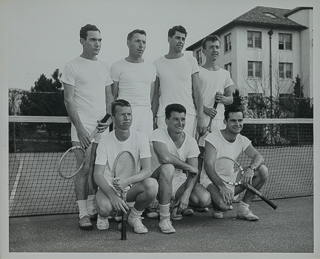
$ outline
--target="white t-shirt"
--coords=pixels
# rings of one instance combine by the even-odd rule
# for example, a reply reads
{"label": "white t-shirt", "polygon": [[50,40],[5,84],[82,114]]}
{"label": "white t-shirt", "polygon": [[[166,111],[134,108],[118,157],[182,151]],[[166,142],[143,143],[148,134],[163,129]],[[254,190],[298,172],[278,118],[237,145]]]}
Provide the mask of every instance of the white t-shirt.
{"label": "white t-shirt", "polygon": [[[234,84],[230,76],[230,74],[227,70],[220,68],[216,71],[211,71],[201,67],[200,68],[199,76],[200,80],[200,88],[203,99],[203,105],[207,107],[212,108],[214,104],[214,98],[217,91],[224,93],[225,88],[229,87],[229,86]],[[224,105],[220,102],[217,107],[217,114],[214,119],[224,120]],[[204,115],[208,118],[210,116]]]}
{"label": "white t-shirt", "polygon": [[90,60],[80,57],[78,57],[66,64],[63,71],[61,79],[64,83],[74,86],[74,100],[78,114],[82,123],[91,122],[99,120],[106,114],[106,110],[105,87],[112,84],[113,82],[110,75],[109,66],[105,63],[99,60],[95,61]]}
{"label": "white t-shirt", "polygon": [[[153,141],[164,143],[167,147],[169,152],[173,155],[177,157],[182,161],[186,162],[188,158],[194,158],[198,157],[199,153],[200,153],[196,140],[192,137],[190,135],[186,134],[185,139],[181,147],[177,149],[177,147],[173,141],[168,133],[167,129],[163,129],[157,128],[159,129],[154,130],[150,138],[150,142],[155,142]],[[160,166],[160,164],[156,156],[152,155],[152,171],[153,171]],[[182,173],[182,169],[176,169],[175,171],[175,175],[178,175]],[[156,153],[152,150],[155,155]],[[152,148],[153,150],[153,146],[152,144]]]}
{"label": "white t-shirt", "polygon": [[109,184],[112,185],[113,181],[112,168],[118,154],[123,151],[127,151],[131,152],[134,157],[136,166],[136,174],[140,171],[141,167],[140,163],[140,159],[151,157],[150,148],[149,142],[147,137],[143,134],[134,130],[130,129],[130,135],[128,139],[122,142],[117,139],[115,135],[115,131],[113,131],[103,137],[100,141],[98,145],[96,157],[95,164],[102,165],[106,165],[104,176]]}
{"label": "white t-shirt", "polygon": [[183,55],[182,57],[175,59],[168,59],[163,56],[155,60],[154,64],[157,70],[157,75],[160,81],[160,99],[159,103],[158,116],[163,116],[165,113],[165,109],[167,105],[174,103],[178,103],[183,105],[186,109],[187,113],[192,115],[196,115],[196,111],[192,96],[192,75],[199,72],[199,67],[196,59],[192,56],[187,55]]}
{"label": "white t-shirt", "polygon": [[[240,134],[238,134],[235,141],[234,142],[230,142],[226,140],[223,136],[221,132],[221,130],[214,130],[213,132],[208,135],[204,140],[208,142],[214,146],[217,152],[217,158],[224,156],[232,158],[234,160],[236,160],[241,153],[245,151],[247,147],[251,144],[251,141],[246,137]],[[230,175],[220,175],[220,177],[224,179],[226,181],[234,182],[236,177],[236,175],[235,175],[230,172]],[[207,176],[206,172],[203,170],[204,177]]]}
{"label": "white t-shirt", "polygon": [[150,101],[151,83],[156,80],[156,70],[153,64],[148,62],[138,63],[132,63],[123,59],[111,65],[111,75],[114,82],[119,82],[119,92],[118,99],[124,99],[128,101],[132,106],[138,105],[143,106],[149,106],[151,105]]}

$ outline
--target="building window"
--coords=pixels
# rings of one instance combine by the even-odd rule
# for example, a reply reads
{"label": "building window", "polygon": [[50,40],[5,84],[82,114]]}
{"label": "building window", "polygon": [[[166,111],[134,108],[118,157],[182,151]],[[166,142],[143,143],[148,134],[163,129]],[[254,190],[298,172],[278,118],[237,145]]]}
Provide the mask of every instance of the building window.
{"label": "building window", "polygon": [[202,65],[202,58],[201,49],[200,49],[196,51],[196,58],[198,62],[198,65]]}
{"label": "building window", "polygon": [[285,78],[292,78],[292,63],[281,63],[280,61],[279,66],[279,77],[284,79]]}
{"label": "building window", "polygon": [[262,41],[261,36],[261,32],[253,31],[248,31],[247,34],[247,44],[248,48],[261,48],[262,44],[261,43]]}
{"label": "building window", "polygon": [[292,35],[290,34],[279,33],[279,50],[292,50]]}
{"label": "building window", "polygon": [[232,63],[229,63],[224,66],[225,70],[229,71],[229,72],[232,79]]}
{"label": "building window", "polygon": [[262,62],[258,61],[248,61],[248,77],[253,78],[261,78],[262,76]]}
{"label": "building window", "polygon": [[231,51],[231,34],[229,34],[224,37],[225,45],[225,52],[230,51]]}
{"label": "building window", "polygon": [[272,18],[276,19],[277,18],[274,14],[270,13],[264,12],[265,15]]}

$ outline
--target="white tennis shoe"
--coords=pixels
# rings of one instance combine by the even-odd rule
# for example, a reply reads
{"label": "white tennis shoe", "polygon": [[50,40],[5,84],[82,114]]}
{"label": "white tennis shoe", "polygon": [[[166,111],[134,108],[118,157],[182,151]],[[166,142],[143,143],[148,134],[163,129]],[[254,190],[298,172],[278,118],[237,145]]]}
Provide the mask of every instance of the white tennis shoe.
{"label": "white tennis shoe", "polygon": [[148,229],[144,226],[142,222],[142,218],[140,217],[136,218],[132,217],[129,214],[128,221],[129,225],[133,227],[134,228],[134,232],[138,233],[139,234],[144,234],[148,232]]}
{"label": "white tennis shoe", "polygon": [[259,220],[259,217],[253,214],[251,210],[249,210],[249,205],[245,203],[242,201],[240,201],[239,204],[238,208],[237,217],[251,221],[255,221]]}
{"label": "white tennis shoe", "polygon": [[169,218],[164,218],[166,219],[160,220],[159,225],[160,228],[163,233],[167,234],[174,233],[176,232],[172,225],[172,224]]}
{"label": "white tennis shoe", "polygon": [[212,214],[214,218],[221,219],[223,218],[223,212],[215,209],[214,208]]}
{"label": "white tennis shoe", "polygon": [[103,217],[99,215],[98,214],[97,221],[97,229],[100,230],[107,230],[109,228],[109,224],[108,217]]}

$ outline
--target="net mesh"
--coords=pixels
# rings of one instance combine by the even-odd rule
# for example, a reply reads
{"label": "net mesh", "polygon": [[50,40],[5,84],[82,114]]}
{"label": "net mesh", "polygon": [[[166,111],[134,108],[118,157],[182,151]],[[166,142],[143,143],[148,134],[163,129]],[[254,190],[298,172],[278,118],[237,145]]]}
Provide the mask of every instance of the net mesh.
{"label": "net mesh", "polygon": [[[70,125],[65,118],[66,123],[62,122],[57,123],[51,122],[29,122],[24,119],[22,123],[16,121],[20,118],[15,118],[14,122],[9,118],[9,213],[10,217],[21,216],[51,214],[78,213],[74,190],[73,178],[65,179],[59,176],[57,169],[60,157],[71,146],[70,139]],[[264,195],[271,199],[286,198],[313,195],[313,125],[312,120],[298,121],[272,120],[259,120],[246,121],[242,133],[249,138],[257,149],[264,157],[265,163],[269,170],[269,179],[261,190]],[[243,153],[237,160],[245,167],[251,163]]]}

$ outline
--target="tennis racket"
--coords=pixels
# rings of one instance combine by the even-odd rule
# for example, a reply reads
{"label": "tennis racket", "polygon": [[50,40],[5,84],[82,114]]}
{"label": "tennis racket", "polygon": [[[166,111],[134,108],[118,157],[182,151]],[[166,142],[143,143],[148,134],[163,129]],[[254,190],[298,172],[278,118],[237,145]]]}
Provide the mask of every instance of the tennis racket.
{"label": "tennis racket", "polygon": [[[119,180],[119,179],[123,179],[131,176],[134,175],[135,171],[135,161],[133,155],[128,151],[122,151],[117,156],[113,166],[113,174],[114,182],[120,181]],[[126,227],[128,216],[128,212],[124,214],[121,210],[120,213],[122,213],[121,228],[121,240],[126,240],[127,238],[126,231]],[[126,197],[127,193],[131,187],[131,184],[124,189],[125,190],[116,189],[118,193],[118,195],[122,198],[125,203],[126,201]]]}
{"label": "tennis racket", "polygon": [[[198,158],[198,164],[199,174],[198,178],[200,182],[200,174],[202,170],[203,163],[204,145],[204,140],[207,135],[212,132],[211,127],[213,119],[214,118],[210,117],[210,120],[206,129],[206,130],[205,134],[201,135],[199,134],[197,141],[200,150],[200,154]],[[218,102],[215,100],[213,107],[214,108],[216,109],[217,108]]]}
{"label": "tennis racket", "polygon": [[[85,163],[86,157],[86,149],[85,149],[80,146],[74,146],[70,148],[61,156],[61,157],[59,161],[58,168],[59,175],[64,178],[67,179],[74,177],[83,167]],[[107,122],[107,120],[112,116],[108,114],[107,113],[101,121],[103,123]],[[92,140],[94,136],[98,131],[97,127],[91,134],[89,138]]]}
{"label": "tennis racket", "polygon": [[[215,164],[215,168],[216,172],[221,179],[223,181],[228,184],[235,186],[239,185],[243,185],[241,180],[232,182],[225,180],[221,177],[230,175],[230,172],[234,172],[232,173],[237,174],[240,172],[242,175],[244,172],[244,170],[242,166],[236,161],[228,157],[220,157],[216,160]],[[249,184],[245,187],[253,192],[270,206],[275,210],[278,206],[276,205],[267,198],[260,192],[250,185]]]}
{"label": "tennis racket", "polygon": [[[214,117],[210,117],[210,119],[209,123],[207,127],[207,130],[210,134],[212,131],[211,127],[212,123]],[[213,108],[216,109],[218,104],[217,100],[216,102],[215,100]]]}
{"label": "tennis racket", "polygon": [[[200,139],[204,139],[208,134],[212,132],[211,128],[212,122],[214,117],[210,117],[210,120],[206,128],[206,132],[202,135],[199,134],[197,141],[198,145],[201,146],[200,141]],[[213,107],[214,108],[216,109],[218,104],[217,100],[216,102],[215,100]]]}

